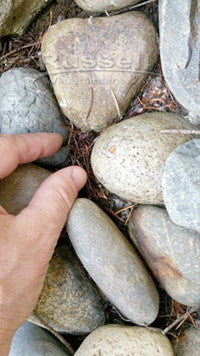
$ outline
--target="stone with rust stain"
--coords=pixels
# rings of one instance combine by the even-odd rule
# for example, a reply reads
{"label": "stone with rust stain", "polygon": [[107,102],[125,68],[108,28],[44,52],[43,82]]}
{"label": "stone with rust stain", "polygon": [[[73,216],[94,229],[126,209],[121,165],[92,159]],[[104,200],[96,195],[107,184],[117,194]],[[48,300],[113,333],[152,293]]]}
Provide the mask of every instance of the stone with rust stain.
{"label": "stone with rust stain", "polygon": [[75,1],[79,7],[80,6],[83,10],[91,12],[100,12],[117,10],[125,7],[137,4],[137,3],[142,0],[101,0],[103,1],[95,0],[75,0]]}
{"label": "stone with rust stain", "polygon": [[129,326],[109,324],[99,328],[90,334],[83,342],[77,351],[76,350],[75,356],[123,356],[172,356],[174,355],[172,347],[167,337],[162,334],[161,330],[153,328],[147,328],[135,326]]}
{"label": "stone with rust stain", "polygon": [[44,180],[50,176],[51,172],[38,166],[31,164],[22,165],[17,168],[14,172],[4,179],[0,180],[0,203],[8,213],[15,215],[19,214],[21,210],[25,208],[28,204],[35,193]]}
{"label": "stone with rust stain", "polygon": [[200,354],[200,326],[195,327],[197,328],[192,327],[182,332],[178,339],[174,339],[173,345],[175,356],[199,356]]}
{"label": "stone with rust stain", "polygon": [[90,275],[106,297],[126,318],[135,323],[141,325],[149,325],[156,319],[159,305],[159,296],[153,281],[149,273],[137,253],[112,221],[98,206],[88,199],[77,199],[74,204],[68,218],[67,225],[67,231],[72,243],[79,258]]}
{"label": "stone with rust stain", "polygon": [[94,130],[99,131],[108,126],[115,120],[119,120],[119,116],[127,110],[133,98],[143,85],[157,59],[157,35],[154,26],[144,14],[139,12],[129,12],[116,16],[85,19],[76,18],[63,21],[50,28],[45,35],[42,44],[42,56],[53,85],[55,93],[63,113],[79,128],[84,131]]}
{"label": "stone with rust stain", "polygon": [[[69,246],[64,245],[57,248],[49,265],[43,288],[34,311],[45,321],[56,330],[60,332],[72,334],[82,334],[89,333],[104,324],[104,314],[100,298],[96,290],[92,285],[86,275],[86,274],[77,258]],[[29,321],[41,326],[44,326],[31,314]]]}
{"label": "stone with rust stain", "polygon": [[169,113],[148,113],[125,120],[106,129],[96,141],[92,151],[91,162],[94,174],[99,181],[111,192],[126,200],[144,204],[163,204],[162,180],[165,162],[170,153],[181,144],[191,139],[192,135],[174,134],[165,134],[160,131],[167,129],[192,129],[193,127],[188,121],[177,115]]}
{"label": "stone with rust stain", "polygon": [[188,306],[194,306],[200,303],[200,234],[191,230],[186,229],[176,225],[171,221],[165,209],[153,206],[141,206],[133,212],[131,221],[129,223],[129,232],[131,237],[158,280],[170,296],[178,302]]}

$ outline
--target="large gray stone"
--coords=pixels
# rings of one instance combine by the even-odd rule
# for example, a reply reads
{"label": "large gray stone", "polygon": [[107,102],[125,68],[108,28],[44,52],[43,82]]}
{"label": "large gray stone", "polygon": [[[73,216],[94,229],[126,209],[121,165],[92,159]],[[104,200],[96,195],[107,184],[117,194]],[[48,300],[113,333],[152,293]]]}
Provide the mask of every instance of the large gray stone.
{"label": "large gray stone", "polygon": [[79,7],[80,6],[83,10],[91,12],[96,12],[111,11],[121,9],[121,8],[136,4],[142,0],[101,0],[103,1],[96,0],[75,0],[75,1]]}
{"label": "large gray stone", "polygon": [[165,205],[170,217],[175,224],[200,232],[200,139],[194,139],[178,147],[175,151],[171,153],[167,159],[165,166],[163,178],[163,193]]}
{"label": "large gray stone", "polygon": [[175,356],[199,356],[200,354],[200,325],[196,328],[192,327],[184,331],[181,337],[177,340],[175,340],[173,344]]}
{"label": "large gray stone", "polygon": [[109,217],[95,204],[89,200],[85,199],[77,199],[74,204],[68,218],[67,227],[68,234],[77,254],[87,271],[110,302],[114,304],[126,318],[139,325],[147,325],[152,323],[157,316],[159,304],[159,296],[151,277],[136,252],[131,246]]}
{"label": "large gray stone", "polygon": [[45,330],[39,327],[28,322],[25,322],[22,327],[18,329],[13,338],[11,348],[8,356],[64,356],[69,355],[67,356],[72,356],[72,353],[52,335]]}
{"label": "large gray stone", "polygon": [[133,211],[132,218],[129,223],[129,232],[131,237],[158,280],[170,296],[178,302],[188,306],[197,306],[200,302],[200,235],[196,232],[182,228],[174,224],[170,219],[165,209],[153,206],[141,206],[137,209]]}
{"label": "large gray stone", "polygon": [[42,56],[53,85],[55,93],[63,113],[79,128],[84,131],[94,130],[99,131],[108,126],[127,110],[133,98],[142,87],[157,59],[157,35],[154,26],[144,14],[139,12],[128,12],[117,16],[92,18],[88,19],[74,18],[59,22],[48,30],[44,37],[42,45]]}
{"label": "large gray stone", "polygon": [[162,67],[163,73],[168,86],[175,97],[189,112],[189,116],[193,122],[200,123],[200,103],[199,99],[200,95],[200,73],[199,69],[200,61],[199,55],[200,49],[200,5],[199,0],[159,0],[160,34],[160,48]]}
{"label": "large gray stone", "polygon": [[15,215],[19,214],[21,210],[25,208],[28,204],[39,187],[45,179],[49,177],[51,173],[47,170],[32,164],[23,165],[19,166],[14,172],[4,179],[0,180],[0,204],[6,209],[8,213]]}
{"label": "large gray stone", "polygon": [[[69,246],[65,245],[57,248],[49,265],[43,288],[35,308],[34,311],[46,322],[57,331],[72,334],[84,334],[89,333],[104,324],[105,320],[100,298],[96,290],[89,281],[83,268]],[[44,327],[34,315],[29,316],[29,321]]]}
{"label": "large gray stone", "polygon": [[163,204],[162,183],[162,178],[165,161],[170,153],[178,146],[192,138],[191,135],[176,134],[170,135],[161,133],[162,130],[169,129],[191,129],[191,124],[186,120],[177,115],[169,113],[148,113],[150,114],[139,115],[112,126],[105,130],[96,141],[92,151],[91,162],[94,174],[101,183],[111,192],[126,200],[144,204]]}
{"label": "large gray stone", "polygon": [[137,356],[172,356],[174,355],[172,347],[167,337],[161,334],[161,330],[153,328],[147,328],[135,326],[134,327],[130,326],[114,325],[110,324],[99,328],[90,334],[83,342],[79,348],[75,353],[75,356]]}
{"label": "large gray stone", "polygon": [[[42,73],[30,68],[18,68],[16,69],[11,69],[3,74],[0,79],[0,133],[15,134],[41,132],[52,132],[61,134],[65,144],[67,140],[68,131],[59,125],[65,125],[64,119],[59,111],[58,106],[49,86],[48,81]],[[57,163],[61,164],[67,158],[63,156],[62,150],[59,157],[59,153],[55,154],[57,158],[56,162],[54,156],[48,160],[48,164],[52,167],[52,163]],[[47,162],[45,158],[44,163]],[[42,163],[43,159],[39,161]]]}

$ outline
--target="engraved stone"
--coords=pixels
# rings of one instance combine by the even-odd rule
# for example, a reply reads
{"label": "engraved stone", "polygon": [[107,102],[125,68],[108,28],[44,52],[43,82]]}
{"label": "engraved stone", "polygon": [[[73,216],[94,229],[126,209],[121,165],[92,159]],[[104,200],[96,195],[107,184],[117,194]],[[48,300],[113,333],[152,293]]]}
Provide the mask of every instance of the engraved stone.
{"label": "engraved stone", "polygon": [[49,30],[44,37],[42,48],[42,56],[53,84],[54,90],[63,113],[79,128],[84,131],[91,130],[99,131],[108,126],[128,109],[132,99],[140,89],[157,59],[157,36],[154,26],[144,14],[137,12],[129,12],[118,16],[84,19],[76,18],[63,21],[58,23]]}
{"label": "engraved stone", "polygon": [[159,0],[160,34],[160,46],[162,67],[165,79],[171,91],[177,100],[184,108],[188,110],[190,120],[194,123],[200,123],[200,38],[200,0]]}

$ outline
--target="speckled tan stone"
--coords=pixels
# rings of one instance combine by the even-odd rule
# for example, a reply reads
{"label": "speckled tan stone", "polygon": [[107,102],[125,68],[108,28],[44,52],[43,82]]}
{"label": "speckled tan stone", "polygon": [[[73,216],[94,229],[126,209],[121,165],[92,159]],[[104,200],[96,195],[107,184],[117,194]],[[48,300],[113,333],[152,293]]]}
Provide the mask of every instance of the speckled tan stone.
{"label": "speckled tan stone", "polygon": [[191,230],[178,226],[171,221],[166,209],[153,206],[142,206],[134,210],[129,225],[129,232],[130,236],[133,240],[146,261],[163,287],[172,298],[182,304],[189,306],[197,306],[200,302],[200,234]]}
{"label": "speckled tan stone", "polygon": [[87,199],[77,199],[74,204],[68,217],[67,226],[67,231],[74,248],[79,258],[91,277],[111,303],[128,319],[133,322],[140,325],[149,325],[156,319],[159,307],[159,296],[153,281],[150,275],[139,256],[110,218],[94,203]]}
{"label": "speckled tan stone", "polygon": [[83,131],[93,130],[99,131],[108,126],[115,120],[119,121],[118,105],[121,115],[127,110],[133,98],[143,85],[157,59],[157,35],[154,26],[144,14],[139,12],[130,12],[115,16],[84,19],[78,18],[70,19],[60,22],[50,28],[45,35],[42,44],[42,56],[53,85],[58,102],[64,115]]}
{"label": "speckled tan stone", "polygon": [[[75,334],[84,334],[92,331],[104,324],[104,313],[101,304],[99,295],[93,286],[92,286],[75,254],[72,252],[71,248],[65,245],[57,248],[51,261],[49,267],[45,280],[43,288],[34,311],[56,330],[60,332]],[[33,316],[30,316],[29,321],[41,326],[40,322]]]}
{"label": "speckled tan stone", "polygon": [[51,172],[38,166],[31,164],[22,165],[17,168],[14,172],[4,179],[0,180],[0,204],[11,214],[16,215],[23,209],[27,206],[36,191],[44,180],[50,176]]}
{"label": "speckled tan stone", "polygon": [[76,350],[75,356],[145,356],[172,356],[174,355],[172,347],[167,337],[161,334],[161,330],[153,328],[135,327],[130,326],[112,325],[111,324],[99,328],[90,334],[83,342],[77,351]]}
{"label": "speckled tan stone", "polygon": [[97,12],[110,11],[120,9],[124,7],[136,4],[142,0],[100,0],[75,0],[75,1],[79,7],[80,6],[83,10],[91,12]]}
{"label": "speckled tan stone", "polygon": [[199,356],[200,354],[200,327],[198,324],[197,328],[191,327],[183,332],[178,340],[175,338],[173,344],[175,356]]}
{"label": "speckled tan stone", "polygon": [[111,192],[126,200],[144,204],[163,204],[162,183],[162,178],[165,162],[169,154],[177,147],[181,144],[191,139],[192,135],[174,134],[167,134],[161,133],[162,130],[169,129],[192,129],[194,128],[188,121],[177,115],[169,113],[149,113],[147,114],[139,115],[114,125],[104,131],[94,145],[91,157],[91,162],[94,174],[99,181]]}

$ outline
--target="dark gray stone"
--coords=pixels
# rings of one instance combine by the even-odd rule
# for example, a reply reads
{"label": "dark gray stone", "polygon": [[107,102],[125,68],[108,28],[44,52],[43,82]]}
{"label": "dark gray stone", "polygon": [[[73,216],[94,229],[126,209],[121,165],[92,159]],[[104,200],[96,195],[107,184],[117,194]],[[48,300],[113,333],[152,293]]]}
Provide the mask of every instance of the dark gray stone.
{"label": "dark gray stone", "polygon": [[188,306],[195,306],[200,303],[200,235],[196,232],[175,225],[170,219],[165,209],[153,206],[141,206],[137,209],[133,211],[132,218],[129,223],[129,232],[131,237],[158,280],[170,296],[178,302]]}
{"label": "dark gray stone", "polygon": [[195,139],[180,146],[173,152],[169,156],[166,161],[163,178],[163,193],[165,205],[170,217],[175,224],[200,232],[200,139]]}
{"label": "dark gray stone", "polygon": [[200,69],[200,59],[199,55],[200,51],[200,3],[196,0],[159,0],[160,34],[160,47],[162,67],[165,79],[171,91],[179,103],[183,105],[189,112],[189,117],[193,123],[200,123]]}
{"label": "dark gray stone", "polygon": [[159,305],[159,296],[152,279],[135,250],[131,246],[116,226],[104,212],[95,204],[89,200],[85,199],[77,199],[68,217],[67,228],[68,234],[78,256],[90,275],[105,295],[120,311],[127,318],[133,322],[140,325],[146,325],[150,324],[156,319]]}
{"label": "dark gray stone", "polygon": [[18,329],[13,338],[11,348],[8,356],[64,356],[69,355],[67,356],[72,356],[72,353],[62,344],[55,337],[45,330],[39,327],[28,322],[25,322],[22,327]]}
{"label": "dark gray stone", "polygon": [[[65,143],[67,142],[68,132],[67,130],[59,126],[66,124],[58,108],[57,103],[49,87],[48,81],[42,73],[30,68],[18,68],[7,71],[0,77],[0,133],[14,134],[42,132],[52,132],[61,134]],[[58,159],[58,152],[56,155],[57,159],[55,159],[53,155],[52,158],[47,158],[51,166],[58,161],[59,163],[64,159],[62,151]]]}
{"label": "dark gray stone", "polygon": [[200,354],[200,326],[196,327],[198,328],[191,327],[183,332],[181,336],[178,340],[174,340],[173,344],[175,356],[199,356]]}
{"label": "dark gray stone", "polygon": [[68,165],[68,160],[67,162],[69,150],[68,146],[63,146],[58,152],[49,157],[40,159],[34,162],[42,166],[51,168],[55,167],[64,166]]}
{"label": "dark gray stone", "polygon": [[[97,292],[88,279],[84,270],[74,253],[69,246],[65,245],[57,248],[50,263],[42,290],[34,310],[41,318],[56,330],[60,332],[72,334],[84,334],[89,333],[105,323],[105,319],[100,297]],[[29,321],[44,327],[34,315],[29,316]]]}

